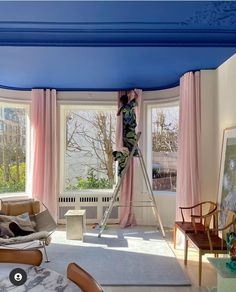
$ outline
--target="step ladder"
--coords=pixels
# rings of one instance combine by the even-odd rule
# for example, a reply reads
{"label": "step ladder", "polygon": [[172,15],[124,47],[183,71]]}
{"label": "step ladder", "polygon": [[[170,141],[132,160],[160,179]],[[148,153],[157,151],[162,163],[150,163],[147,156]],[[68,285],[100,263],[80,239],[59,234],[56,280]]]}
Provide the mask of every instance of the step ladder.
{"label": "step ladder", "polygon": [[103,217],[99,225],[99,230],[98,237],[102,237],[101,236],[105,228],[107,222],[111,214],[114,205],[118,207],[126,207],[128,206],[120,205],[115,205],[116,203],[117,198],[125,176],[131,161],[133,158],[135,151],[138,152],[138,156],[135,156],[135,159],[139,159],[141,167],[148,193],[149,199],[148,201],[130,202],[129,208],[130,207],[152,207],[153,212],[157,225],[158,229],[160,226],[162,233],[163,237],[165,237],[165,233],[160,216],[154,196],[152,188],[144,161],[142,153],[139,147],[138,146],[138,142],[140,138],[141,134],[141,132],[137,132],[136,142],[132,150],[127,158],[126,157],[125,167],[119,177],[112,196],[109,203],[109,207],[105,210]]}

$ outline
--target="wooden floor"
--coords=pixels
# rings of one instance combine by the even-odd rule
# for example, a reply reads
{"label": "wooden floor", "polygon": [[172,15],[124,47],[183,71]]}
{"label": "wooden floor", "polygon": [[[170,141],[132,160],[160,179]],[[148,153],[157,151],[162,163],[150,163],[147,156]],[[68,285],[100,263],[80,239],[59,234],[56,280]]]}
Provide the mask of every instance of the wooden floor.
{"label": "wooden floor", "polygon": [[188,287],[182,287],[184,286],[178,287],[148,287],[142,286],[138,287],[134,286],[130,287],[124,286],[108,287],[104,287],[104,292],[139,292],[143,291],[152,292],[206,292],[209,290],[206,288],[211,288],[216,286],[216,273],[213,267],[209,263],[206,258],[211,255],[207,255],[203,257],[202,283],[201,287],[198,286],[198,255],[197,251],[193,248],[189,248],[188,259],[188,265],[184,267],[183,257],[184,253],[182,248],[178,246],[176,250],[173,249],[173,243],[172,241],[173,235],[173,231],[166,231],[166,237],[171,247],[174,251],[179,262],[184,271],[186,272],[192,282],[192,286]]}

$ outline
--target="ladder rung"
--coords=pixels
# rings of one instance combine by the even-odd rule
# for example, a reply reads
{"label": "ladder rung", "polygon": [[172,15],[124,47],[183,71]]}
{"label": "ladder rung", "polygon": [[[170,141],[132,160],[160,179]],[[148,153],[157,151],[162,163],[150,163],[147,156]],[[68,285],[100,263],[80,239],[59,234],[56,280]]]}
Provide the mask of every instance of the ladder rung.
{"label": "ladder rung", "polygon": [[141,202],[147,203],[152,202],[152,200],[149,200],[145,201],[131,201],[132,204],[132,202],[135,203],[143,203]]}
{"label": "ladder rung", "polygon": [[119,207],[156,207],[153,205],[118,205],[120,206],[116,206]]}

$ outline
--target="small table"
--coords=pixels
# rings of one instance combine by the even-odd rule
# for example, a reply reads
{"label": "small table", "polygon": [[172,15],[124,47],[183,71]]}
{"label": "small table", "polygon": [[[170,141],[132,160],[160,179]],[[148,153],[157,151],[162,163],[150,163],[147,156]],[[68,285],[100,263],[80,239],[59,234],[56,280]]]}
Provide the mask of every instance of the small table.
{"label": "small table", "polygon": [[79,240],[83,240],[83,233],[85,232],[86,220],[86,210],[70,210],[65,214],[66,220],[66,231],[67,239]]}
{"label": "small table", "polygon": [[208,258],[208,260],[214,267],[217,271],[217,292],[230,292],[235,291],[236,283],[236,273],[230,271],[226,266],[226,262],[230,261],[229,260],[229,258]]}

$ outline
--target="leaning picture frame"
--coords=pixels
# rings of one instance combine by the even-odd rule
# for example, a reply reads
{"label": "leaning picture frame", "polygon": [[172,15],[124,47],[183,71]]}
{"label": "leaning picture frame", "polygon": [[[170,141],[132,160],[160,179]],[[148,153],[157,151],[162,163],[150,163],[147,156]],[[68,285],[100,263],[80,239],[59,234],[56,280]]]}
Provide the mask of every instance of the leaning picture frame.
{"label": "leaning picture frame", "polygon": [[[221,154],[220,169],[218,189],[218,205],[221,210],[231,210],[236,212],[236,126],[231,128],[227,128],[224,130],[223,137]],[[223,212],[219,223],[224,225],[225,221],[224,212]]]}

